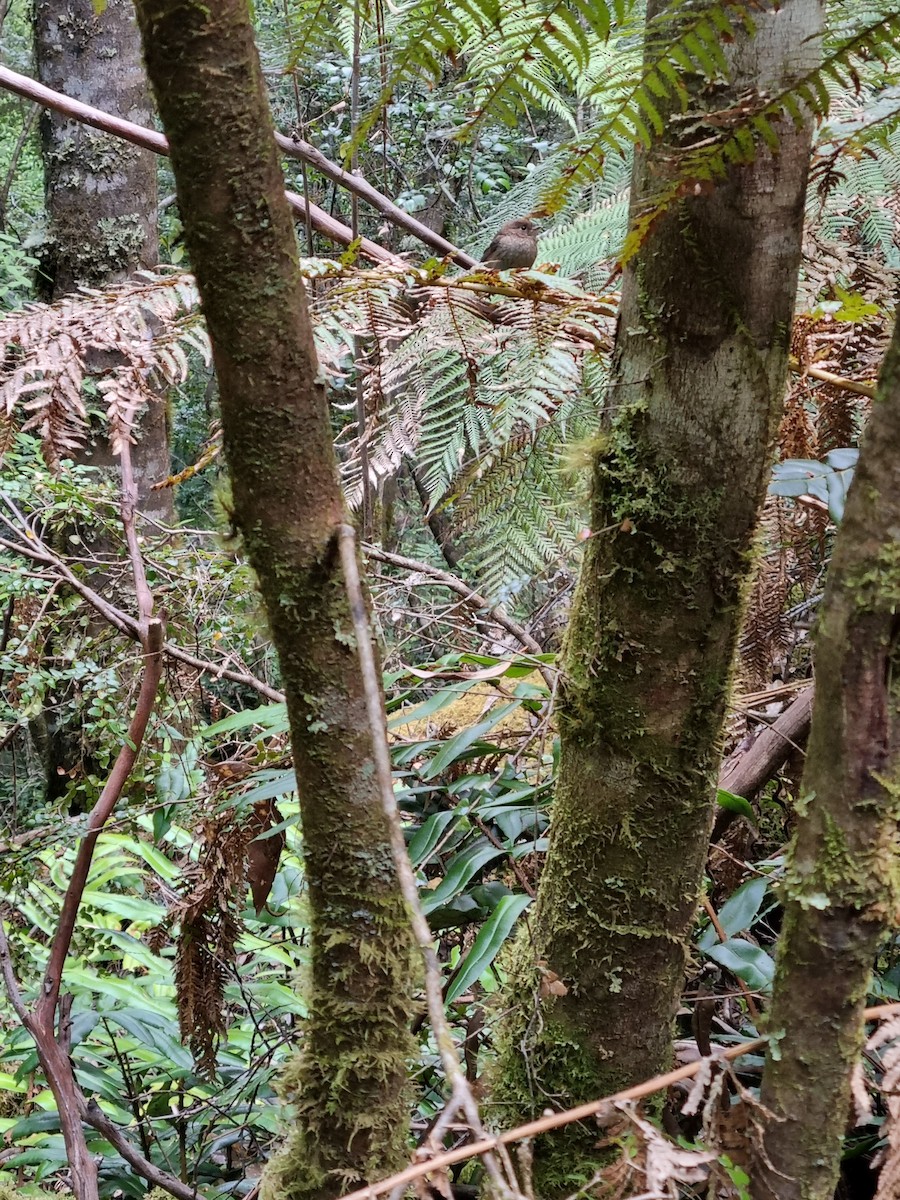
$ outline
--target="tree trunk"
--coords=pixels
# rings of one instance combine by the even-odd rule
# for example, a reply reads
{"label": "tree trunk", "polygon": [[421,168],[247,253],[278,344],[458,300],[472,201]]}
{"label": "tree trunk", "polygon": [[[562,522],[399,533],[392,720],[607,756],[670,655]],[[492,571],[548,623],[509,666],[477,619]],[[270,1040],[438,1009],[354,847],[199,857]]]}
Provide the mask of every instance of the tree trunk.
{"label": "tree trunk", "polygon": [[[564,652],[560,710],[561,760],[548,862],[541,880],[532,942],[519,941],[511,967],[514,1008],[502,1036],[498,1100],[528,1114],[610,1093],[665,1068],[711,825],[723,720],[751,557],[750,550],[783,401],[789,336],[799,261],[810,130],[782,122],[778,155],[759,146],[754,162],[729,167],[724,183],[685,188],[657,219],[625,272],[611,382],[594,464],[592,525]],[[747,93],[780,91],[816,64],[821,16],[819,0],[787,0],[778,11],[754,11],[755,36],[741,30],[727,51],[733,75],[727,84],[683,74],[695,122],[679,112],[650,150],[637,152],[632,185],[632,213],[641,213],[678,170],[685,129],[699,142],[717,130],[693,110],[728,111]],[[538,1147],[538,1194],[566,1193],[590,1172],[597,1131],[563,1132]],[[648,21],[666,6],[658,0],[649,5]]]}
{"label": "tree trunk", "polygon": [[900,911],[897,848],[898,796],[900,792],[900,556],[897,539],[900,527],[900,325],[896,325],[830,567],[815,645],[816,697],[799,807],[800,818],[782,889],[786,904],[772,1007],[767,1026],[777,1039],[766,1063],[761,1100],[773,1113],[753,1173],[753,1200],[829,1200],[833,1196],[850,1108],[850,1079],[862,1046],[865,997],[877,948]]}
{"label": "tree trunk", "polygon": [[334,459],[328,408],[315,357],[310,322],[262,77],[245,3],[233,0],[138,0],[138,9],[149,72],[170,146],[187,247],[198,281],[219,380],[225,451],[231,474],[234,514],[264,597],[286,693],[301,805],[312,936],[311,986],[303,1054],[288,1070],[285,1086],[296,1106],[297,1124],[286,1148],[270,1167],[263,1193],[268,1197],[333,1197],[349,1184],[389,1172],[405,1159],[408,1122],[406,1070],[409,1053],[411,941],[391,857],[388,830],[379,799],[360,666],[338,553],[337,530],[346,517]]}
{"label": "tree trunk", "polygon": [[[50,302],[82,285],[100,287],[123,280],[137,269],[157,266],[159,255],[157,231],[157,156],[46,109],[40,118],[45,176],[48,233],[40,254],[43,297]],[[33,41],[39,81],[78,100],[143,125],[152,125],[153,108],[141,61],[140,40],[130,0],[108,0],[99,13],[91,0],[36,0]],[[174,514],[171,488],[152,493],[150,485],[170,474],[165,403],[162,398],[143,415],[133,458],[141,513],[170,523]],[[112,467],[113,463],[105,437],[97,435],[78,460],[91,466]]]}

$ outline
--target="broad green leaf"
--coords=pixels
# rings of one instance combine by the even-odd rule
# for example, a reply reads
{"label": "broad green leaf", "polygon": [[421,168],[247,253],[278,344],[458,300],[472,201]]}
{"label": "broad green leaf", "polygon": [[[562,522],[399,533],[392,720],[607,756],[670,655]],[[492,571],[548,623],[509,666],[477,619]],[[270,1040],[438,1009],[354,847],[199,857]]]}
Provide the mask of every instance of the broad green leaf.
{"label": "broad green leaf", "polygon": [[127,980],[97,975],[83,968],[75,966],[66,966],[66,985],[73,990],[80,989],[89,993],[106,996],[129,1005],[150,1008],[172,1021],[175,1017],[174,1003],[168,1000],[160,999],[148,993],[147,989]]}
{"label": "broad green leaf", "polygon": [[458,972],[447,991],[446,1000],[449,1004],[460,995],[487,970],[496,957],[521,913],[531,904],[531,898],[526,895],[518,894],[503,897],[491,916],[479,932],[461,964]]}
{"label": "broad green leaf", "polygon": [[752,821],[755,817],[752,807],[747,799],[723,789],[718,789],[716,795],[716,801],[719,807],[736,813]]}
{"label": "broad green leaf", "polygon": [[765,951],[742,938],[734,937],[723,943],[718,943],[706,950],[707,955],[741,979],[752,989],[758,991],[768,991],[771,986],[775,969],[774,961]]}
{"label": "broad green leaf", "polygon": [[[762,876],[757,876],[738,888],[721,909],[717,915],[720,924],[729,937],[750,928],[757,916],[769,885],[769,880]],[[718,937],[714,928],[711,924],[703,932],[698,941],[699,948],[706,950],[718,943]]]}

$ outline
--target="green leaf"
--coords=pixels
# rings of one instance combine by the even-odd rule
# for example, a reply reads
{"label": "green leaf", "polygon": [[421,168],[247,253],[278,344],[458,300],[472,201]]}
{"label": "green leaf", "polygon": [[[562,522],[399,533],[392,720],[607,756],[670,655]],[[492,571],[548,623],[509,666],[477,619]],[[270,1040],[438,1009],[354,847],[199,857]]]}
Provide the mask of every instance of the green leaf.
{"label": "green leaf", "polygon": [[444,835],[448,827],[459,815],[453,810],[435,813],[425,821],[412,838],[408,846],[409,857],[414,867],[418,867],[430,857],[436,846]]}
{"label": "green leaf", "polygon": [[482,928],[462,961],[458,972],[447,991],[446,1002],[450,1003],[460,995],[488,969],[509,936],[516,921],[521,914],[531,904],[531,898],[526,895],[518,894],[503,897],[488,920]]}
{"label": "green leaf", "polygon": [[484,720],[463,729],[446,741],[434,758],[421,772],[423,779],[433,779],[465,753],[471,745],[481,739],[505,718],[519,707],[519,700],[508,703],[499,705],[493,709]]}
{"label": "green leaf", "polygon": [[746,798],[742,797],[723,789],[718,789],[716,795],[716,801],[719,806],[729,811],[734,812],[752,821],[755,815],[751,805]]}
{"label": "green leaf", "polygon": [[161,923],[167,915],[166,907],[139,898],[85,889],[82,901],[99,910],[110,913],[126,920],[144,922],[154,925]]}
{"label": "green leaf", "polygon": [[286,704],[279,702],[237,712],[199,731],[202,737],[206,738],[256,725],[262,726],[271,733],[286,732],[288,728]]}
{"label": "green leaf", "polygon": [[412,707],[402,709],[391,715],[388,721],[388,729],[392,731],[402,726],[423,720],[444,708],[458,699],[473,687],[477,681],[473,680],[442,689],[425,701]]}
{"label": "green leaf", "polygon": [[489,845],[477,845],[454,858],[444,878],[438,887],[431,891],[425,890],[420,892],[423,910],[426,914],[445,904],[465,887],[478,871],[497,858],[505,854],[505,850]]}
{"label": "green leaf", "polygon": [[[769,885],[769,880],[762,876],[757,876],[738,888],[723,906],[718,914],[719,923],[729,937],[750,928],[758,913]],[[703,932],[698,940],[699,947],[705,951],[718,943],[718,937],[714,927],[710,924]]]}
{"label": "green leaf", "polygon": [[723,943],[719,943],[705,950],[708,956],[730,971],[755,991],[769,991],[774,977],[775,967],[773,959],[762,949],[741,938],[734,937]]}

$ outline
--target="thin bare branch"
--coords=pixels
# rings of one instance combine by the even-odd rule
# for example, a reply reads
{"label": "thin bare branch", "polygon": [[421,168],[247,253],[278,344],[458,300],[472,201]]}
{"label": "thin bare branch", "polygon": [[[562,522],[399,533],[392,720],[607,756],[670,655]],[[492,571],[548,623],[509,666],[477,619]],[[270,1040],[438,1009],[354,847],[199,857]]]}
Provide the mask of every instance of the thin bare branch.
{"label": "thin bare branch", "polygon": [[[457,576],[423,562],[384,551],[378,547],[367,544],[363,546],[364,553],[370,558],[413,572],[425,575],[446,587],[451,591],[460,596],[471,606],[486,613],[488,618],[511,634],[527,651],[536,655],[544,655],[543,648],[522,625],[506,615],[502,610],[492,605],[488,599],[473,589]],[[554,674],[543,662],[535,664],[551,690],[554,684]]]}
{"label": "thin bare branch", "polygon": [[828,383],[836,387],[873,399],[876,394],[876,385],[845,378],[825,369],[809,365],[803,365],[793,355],[790,360],[791,369],[794,373],[802,376],[806,375],[817,380]]}
{"label": "thin bare branch", "polygon": [[[276,133],[275,138],[282,153],[310,164],[335,183],[367,202],[394,224],[404,229],[442,256],[450,256],[461,265],[472,268],[477,261],[405,212],[358,175],[350,175],[307,142]],[[0,87],[70,117],[163,155],[168,155],[168,143],[163,135],[70,98],[8,68],[0,66]],[[322,209],[287,190],[288,201],[321,235],[348,247],[354,239],[351,230]],[[398,261],[395,256],[364,237],[359,244],[361,252],[376,261]]]}
{"label": "thin bare branch", "polygon": [[[49,549],[33,531],[28,528],[26,541],[15,541],[0,537],[0,547],[20,555],[47,567],[63,580],[100,614],[110,624],[120,632],[136,641],[140,641],[140,630],[138,620],[108,601],[72,572],[66,562]],[[277,703],[284,702],[284,694],[251,674],[228,667],[221,663],[211,662],[189,652],[173,643],[165,641],[161,649],[165,656],[181,662],[215,678],[225,678],[248,687],[270,701]],[[21,530],[0,512],[0,520],[19,535]]]}
{"label": "thin bare branch", "polygon": [[[418,889],[407,852],[395,795],[387,739],[380,677],[377,669],[366,607],[357,563],[355,530],[350,525],[341,525],[338,532],[341,559],[359,656],[373,745],[373,752],[384,811],[389,826],[392,854],[402,894],[409,910],[412,930],[424,964],[426,998],[429,1018],[451,1092],[474,1133],[483,1139],[483,1130],[476,1102],[458,1057],[444,1008],[440,970],[434,948],[434,939],[420,903]],[[520,1194],[512,1167],[505,1153],[506,1180],[493,1156],[494,1147],[488,1147],[484,1157],[485,1167],[500,1195]]]}
{"label": "thin bare branch", "polygon": [[160,1169],[144,1157],[124,1135],[119,1127],[103,1113],[96,1101],[92,1098],[83,1105],[82,1115],[84,1120],[104,1136],[133,1168],[140,1175],[152,1185],[163,1189],[179,1200],[197,1200],[198,1194],[196,1187],[184,1183],[176,1177]]}
{"label": "thin bare branch", "polygon": [[117,802],[138,755],[155,701],[162,673],[163,623],[157,618],[150,618],[147,623],[147,632],[144,644],[144,667],[137,703],[124,741],[105,785],[88,819],[87,829],[79,847],[52,944],[40,996],[28,1028],[38,1027],[49,1037],[54,1037],[55,1015],[64,966],[71,942],[81,898],[87,879],[96,843]]}

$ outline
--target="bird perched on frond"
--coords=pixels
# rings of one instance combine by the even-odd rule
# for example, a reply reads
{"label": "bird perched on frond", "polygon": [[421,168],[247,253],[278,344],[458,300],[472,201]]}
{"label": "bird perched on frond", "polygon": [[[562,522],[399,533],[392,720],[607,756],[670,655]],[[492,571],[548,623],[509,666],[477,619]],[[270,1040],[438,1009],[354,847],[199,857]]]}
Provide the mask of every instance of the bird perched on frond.
{"label": "bird perched on frond", "polygon": [[537,227],[529,218],[517,218],[502,226],[482,255],[482,261],[485,266],[497,270],[506,270],[532,267],[537,255]]}

